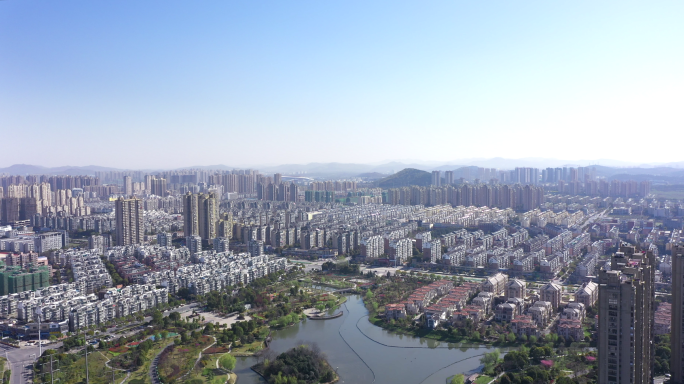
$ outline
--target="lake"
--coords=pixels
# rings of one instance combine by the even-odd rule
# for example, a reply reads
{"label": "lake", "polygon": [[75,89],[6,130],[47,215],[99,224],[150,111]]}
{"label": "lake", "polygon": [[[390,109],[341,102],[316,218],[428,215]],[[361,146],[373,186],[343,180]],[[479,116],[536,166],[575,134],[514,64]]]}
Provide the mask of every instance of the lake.
{"label": "lake", "polygon": [[[479,358],[494,347],[453,344],[422,338],[393,334],[368,322],[368,313],[360,296],[351,295],[341,309],[345,312],[342,317],[330,320],[307,320],[288,328],[272,332],[271,349],[276,353],[281,353],[302,343],[316,343],[325,354],[330,365],[337,370],[340,377],[340,383],[365,383],[392,384],[398,383],[445,384],[448,377],[455,374],[472,372],[481,369]],[[264,383],[264,380],[249,368],[257,362],[255,357],[238,358],[235,371],[238,375],[238,384]]]}

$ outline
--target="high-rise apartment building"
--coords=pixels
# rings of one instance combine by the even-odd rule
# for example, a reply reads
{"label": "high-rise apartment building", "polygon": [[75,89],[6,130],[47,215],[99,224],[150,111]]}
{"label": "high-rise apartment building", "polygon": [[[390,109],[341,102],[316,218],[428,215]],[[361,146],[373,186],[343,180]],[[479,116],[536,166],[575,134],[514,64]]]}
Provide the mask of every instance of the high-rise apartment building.
{"label": "high-rise apartment building", "polygon": [[194,236],[199,235],[198,202],[198,195],[187,192],[183,197],[184,230],[185,237]]}
{"label": "high-rise apartment building", "polygon": [[173,236],[171,233],[163,232],[157,234],[157,244],[161,246],[172,246]]}
{"label": "high-rise apartment building", "polygon": [[672,248],[672,300],[671,333],[671,359],[670,363],[671,379],[671,384],[680,384],[684,383],[684,313],[684,246],[678,245]]}
{"label": "high-rise apartment building", "polygon": [[454,172],[452,171],[445,171],[445,183],[446,185],[450,185],[454,184]]}
{"label": "high-rise apartment building", "polygon": [[136,198],[128,199],[121,197],[115,201],[116,234],[118,246],[138,244],[142,243],[144,234],[143,213],[143,205],[142,200]]}
{"label": "high-rise apartment building", "polygon": [[184,228],[185,236],[200,236],[204,245],[208,245],[217,235],[220,220],[219,213],[219,200],[214,192],[206,194],[192,194],[188,192],[183,198],[184,220]]}
{"label": "high-rise apartment building", "polygon": [[152,175],[145,175],[144,179],[145,189],[147,193],[151,193],[152,188],[151,184],[153,177]]}
{"label": "high-rise apartment building", "polygon": [[598,382],[608,384],[646,384],[651,382],[653,359],[652,333],[654,310],[654,298],[655,258],[652,253],[636,253],[634,246],[623,247],[613,256],[610,271],[601,270],[599,276],[599,336],[598,351],[599,375]]}
{"label": "high-rise apartment building", "polygon": [[202,240],[199,236],[195,235],[191,236],[187,236],[186,239],[186,246],[192,254],[195,254],[201,251],[202,251]]}
{"label": "high-rise apartment building", "polygon": [[92,235],[89,237],[88,244],[88,248],[92,250],[97,250],[98,254],[104,254],[104,252],[109,245],[105,236],[99,235]]}
{"label": "high-rise apartment building", "polygon": [[217,228],[219,220],[219,200],[214,192],[211,192],[207,194],[200,194],[198,197],[198,206],[199,212],[198,216],[199,226],[199,236],[202,238],[203,244],[208,245],[213,239],[217,237]]}
{"label": "high-rise apartment building", "polygon": [[124,176],[123,178],[124,188],[124,192],[126,197],[129,197],[133,195],[133,187],[132,178],[129,176]]}
{"label": "high-rise apartment building", "polygon": [[433,171],[432,174],[432,180],[431,184],[434,186],[441,186],[441,172],[439,171]]}
{"label": "high-rise apartment building", "polygon": [[149,188],[150,186],[149,193],[158,196],[167,196],[167,183],[166,179],[162,178],[153,178],[149,180]]}

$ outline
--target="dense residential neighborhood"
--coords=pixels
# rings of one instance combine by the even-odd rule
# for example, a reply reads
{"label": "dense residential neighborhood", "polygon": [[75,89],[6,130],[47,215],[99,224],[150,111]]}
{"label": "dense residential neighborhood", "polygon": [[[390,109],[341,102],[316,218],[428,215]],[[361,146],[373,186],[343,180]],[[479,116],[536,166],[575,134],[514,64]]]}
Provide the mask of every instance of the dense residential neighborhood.
{"label": "dense residential neighborhood", "polygon": [[[101,173],[94,177],[3,177],[0,250],[1,267],[0,326],[9,345],[29,349],[36,338],[69,356],[81,333],[98,338],[98,347],[122,368],[151,326],[154,330],[152,350],[163,347],[161,333],[174,334],[180,346],[188,342],[188,336],[173,329],[205,327],[204,334],[215,338],[223,354],[261,356],[268,348],[271,334],[305,319],[329,321],[345,317],[346,305],[361,305],[371,323],[411,337],[427,337],[438,341],[551,349],[561,355],[563,348],[587,355],[581,382],[588,382],[603,369],[594,351],[603,344],[598,320],[613,319],[613,306],[600,304],[600,281],[618,273],[623,282],[637,274],[652,296],[654,335],[642,330],[639,337],[670,335],[673,307],[670,284],[678,258],[672,254],[680,242],[682,212],[679,203],[652,198],[648,184],[599,184],[593,193],[591,169],[580,169],[588,183],[567,188],[562,181],[579,173],[521,168],[511,173],[501,173],[501,183],[485,184],[452,174],[433,173],[432,185],[384,189],[360,179],[317,182],[284,181],[282,175],[265,176],[254,170],[212,172],[193,170],[146,175],[138,172]],[[178,371],[166,369],[166,351],[158,367],[160,380],[177,379]],[[657,356],[658,374],[666,373],[669,363]],[[483,373],[494,374],[506,364],[489,367]],[[129,336],[116,343],[112,331]],[[198,345],[209,345],[211,339],[201,339]],[[196,305],[189,315],[187,305]],[[180,306],[187,312],[172,312]],[[220,330],[230,325],[230,334]]]}

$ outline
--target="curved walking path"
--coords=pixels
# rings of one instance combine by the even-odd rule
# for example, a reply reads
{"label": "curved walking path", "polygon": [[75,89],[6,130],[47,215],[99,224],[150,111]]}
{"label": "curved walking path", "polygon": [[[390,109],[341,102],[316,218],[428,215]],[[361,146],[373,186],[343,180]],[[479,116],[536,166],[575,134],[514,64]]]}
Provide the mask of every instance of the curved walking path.
{"label": "curved walking path", "polygon": [[112,369],[119,371],[123,371],[127,373],[126,376],[119,384],[124,384],[128,378],[129,378],[131,373],[129,370],[125,370],[111,367],[110,365],[109,367],[109,363],[111,360],[106,357],[101,351],[98,351],[105,359],[106,360],[105,365],[107,368]]}
{"label": "curved walking path", "polygon": [[177,380],[179,380],[183,379],[193,371],[198,363],[202,357],[202,352],[203,352],[209,348],[216,344],[216,339],[214,336],[210,336],[213,340],[214,338],[214,342],[205,348],[201,351],[199,353],[198,357],[190,370],[184,375],[178,378]]}
{"label": "curved walking path", "polygon": [[[229,382],[234,374],[235,376],[235,383],[237,380],[237,374],[233,373],[235,372],[225,370],[225,369],[219,366],[219,364],[220,356],[216,361],[216,368],[221,371],[226,373],[227,374],[227,378],[225,384],[229,383]],[[229,348],[230,350],[230,345]],[[222,354],[221,357],[223,356]]]}
{"label": "curved walking path", "polygon": [[158,384],[159,382],[156,377],[154,373],[158,365],[160,356],[166,349],[167,348],[173,344],[174,344],[174,340],[173,340],[165,346],[152,360],[150,364],[149,372],[149,376],[153,384]]}

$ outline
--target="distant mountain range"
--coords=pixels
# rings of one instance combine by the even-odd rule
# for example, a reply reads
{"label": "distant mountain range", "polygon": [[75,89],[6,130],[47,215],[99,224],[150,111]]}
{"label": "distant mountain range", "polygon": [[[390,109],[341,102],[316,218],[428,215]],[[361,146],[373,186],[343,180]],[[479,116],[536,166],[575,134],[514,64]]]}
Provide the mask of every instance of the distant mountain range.
{"label": "distant mountain range", "polygon": [[[407,169],[411,169],[410,177],[418,177],[416,171],[430,172],[434,170],[447,171],[467,167],[479,167],[509,170],[519,167],[534,167],[539,168],[571,166],[590,166],[595,168],[596,176],[621,179],[642,179],[647,178],[665,182],[684,182],[684,162],[661,164],[643,164],[629,163],[610,160],[578,161],[568,161],[555,159],[535,158],[509,159],[497,158],[489,159],[463,159],[456,162],[423,162],[415,160],[394,161],[372,164],[350,163],[320,163],[247,166],[234,167],[221,164],[204,166],[190,166],[181,169],[227,170],[253,168],[265,174],[278,173],[288,176],[303,175],[315,178],[336,178],[359,177],[375,180],[381,179],[394,180],[385,177]],[[0,168],[0,174],[27,175],[94,175],[96,171],[121,171],[122,169],[92,165],[86,166],[70,166],[50,167],[22,164],[16,164],[5,168]],[[146,172],[157,172],[163,169],[147,169]],[[401,176],[406,176],[405,171]]]}
{"label": "distant mountain range", "polygon": [[17,164],[4,168],[0,168],[0,174],[4,173],[12,175],[94,175],[96,171],[113,171],[119,169],[97,166],[93,165],[89,166],[73,166],[47,167],[23,164]]}

